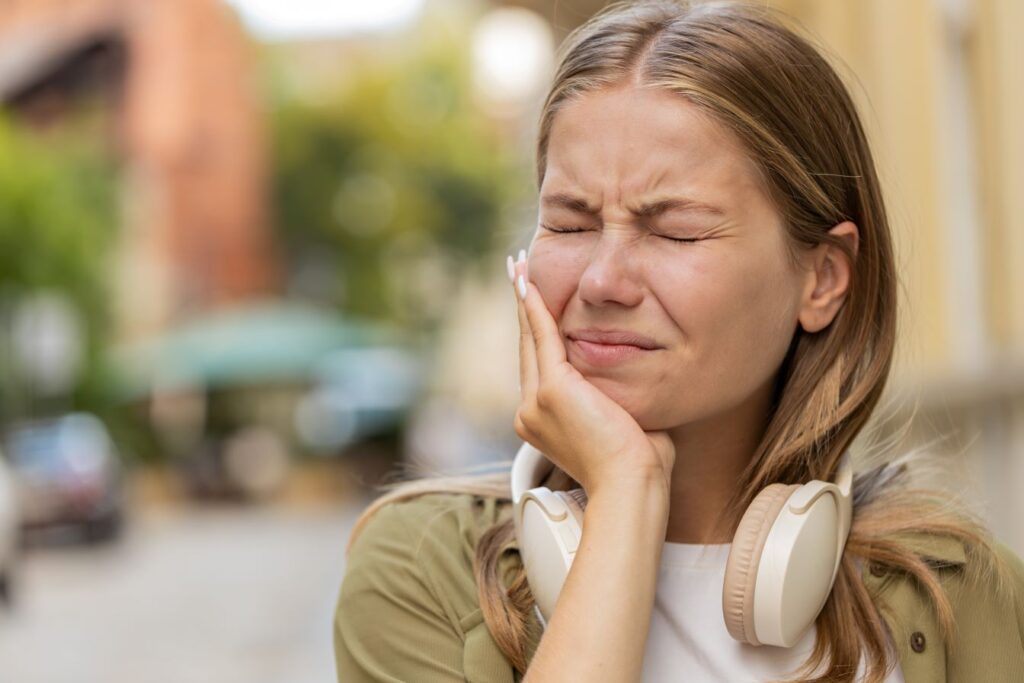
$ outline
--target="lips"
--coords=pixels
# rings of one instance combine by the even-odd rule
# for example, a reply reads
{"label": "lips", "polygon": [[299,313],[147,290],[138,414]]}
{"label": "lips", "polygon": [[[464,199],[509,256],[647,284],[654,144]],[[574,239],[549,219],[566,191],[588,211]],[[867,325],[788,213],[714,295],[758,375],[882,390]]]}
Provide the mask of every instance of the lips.
{"label": "lips", "polygon": [[592,329],[575,330],[566,334],[570,340],[589,342],[594,344],[613,345],[627,345],[637,347],[641,349],[650,350],[661,348],[653,339],[633,332],[621,330],[600,330]]}

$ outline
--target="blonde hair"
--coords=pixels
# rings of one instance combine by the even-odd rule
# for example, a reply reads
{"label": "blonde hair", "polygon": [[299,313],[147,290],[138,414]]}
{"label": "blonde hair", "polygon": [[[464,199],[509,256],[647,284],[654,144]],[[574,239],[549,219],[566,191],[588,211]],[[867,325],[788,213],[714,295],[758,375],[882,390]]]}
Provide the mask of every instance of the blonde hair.
{"label": "blonde hair", "polygon": [[[799,249],[827,242],[842,250],[854,267],[846,301],[829,327],[812,334],[798,328],[777,376],[773,405],[760,442],[720,517],[721,528],[735,529],[744,510],[766,485],[832,479],[841,456],[863,429],[879,401],[890,371],[896,336],[897,283],[887,214],[870,149],[853,101],[837,74],[811,42],[786,24],[785,17],[768,8],[731,2],[695,3],[667,0],[611,4],[568,35],[559,52],[559,65],[541,112],[537,148],[537,181],[542,185],[552,124],[561,107],[587,92],[633,82],[675,93],[700,108],[735,135],[757,167],[764,190],[784,221],[791,258]],[[836,583],[816,623],[816,645],[798,675],[809,676],[826,663],[824,673],[807,681],[853,681],[862,652],[866,657],[866,681],[880,683],[895,664],[884,623],[854,559],[908,574],[928,595],[947,639],[953,637],[952,609],[931,564],[900,539],[906,533],[927,533],[957,539],[966,547],[969,580],[1004,576],[987,529],[945,493],[910,487],[908,456],[855,477],[853,523]],[[521,568],[507,588],[500,580],[497,560],[502,548],[514,535],[510,519],[485,531],[476,548],[475,567],[483,616],[500,649],[520,672],[527,670],[528,614],[533,602]],[[402,483],[373,503],[357,522],[352,537],[381,505],[435,491],[458,491],[508,499],[508,476],[439,478]],[[857,225],[860,237],[856,255],[828,229],[848,219]]]}

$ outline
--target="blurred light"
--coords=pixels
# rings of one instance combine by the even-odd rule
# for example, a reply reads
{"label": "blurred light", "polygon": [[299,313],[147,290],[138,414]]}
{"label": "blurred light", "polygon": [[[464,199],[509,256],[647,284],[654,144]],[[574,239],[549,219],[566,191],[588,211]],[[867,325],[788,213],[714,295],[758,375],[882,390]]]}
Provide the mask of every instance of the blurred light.
{"label": "blurred light", "polygon": [[229,480],[237,483],[244,492],[250,496],[258,498],[268,496],[280,490],[284,485],[289,473],[289,454],[287,448],[278,434],[266,426],[252,425],[241,429],[228,438],[224,446],[224,466]]}
{"label": "blurred light", "polygon": [[505,7],[487,12],[474,29],[472,48],[474,67],[474,80],[477,91],[496,113],[502,113],[501,107],[523,105],[536,93],[549,76],[554,60],[554,39],[550,27],[541,15],[525,8]]}
{"label": "blurred light", "polygon": [[84,332],[77,312],[63,295],[50,292],[42,292],[22,300],[15,311],[11,332],[21,371],[33,382],[34,389],[43,394],[60,394],[71,389],[83,359],[83,342]]}
{"label": "blurred light", "polygon": [[238,11],[247,27],[259,38],[274,41],[280,41],[326,37],[333,37],[349,33],[372,32],[399,28],[415,19],[421,10],[425,0],[375,0],[371,2],[360,2],[352,0],[228,0]]}
{"label": "blurred light", "polygon": [[318,389],[301,399],[295,410],[294,421],[296,431],[304,444],[319,452],[325,452],[341,448],[355,440],[358,426],[356,413],[357,407],[348,395],[342,392]]}

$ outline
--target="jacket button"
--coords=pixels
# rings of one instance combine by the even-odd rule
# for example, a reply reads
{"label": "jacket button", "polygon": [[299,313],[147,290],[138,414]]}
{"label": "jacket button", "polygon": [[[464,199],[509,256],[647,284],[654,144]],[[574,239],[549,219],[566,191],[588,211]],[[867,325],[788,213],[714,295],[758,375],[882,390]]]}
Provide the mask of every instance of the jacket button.
{"label": "jacket button", "polygon": [[924,634],[916,630],[911,636],[910,643],[912,648],[915,652],[920,653],[924,651],[926,643],[926,640]]}
{"label": "jacket button", "polygon": [[885,568],[881,565],[875,562],[871,562],[869,566],[869,570],[872,575],[876,577],[881,577],[885,575]]}

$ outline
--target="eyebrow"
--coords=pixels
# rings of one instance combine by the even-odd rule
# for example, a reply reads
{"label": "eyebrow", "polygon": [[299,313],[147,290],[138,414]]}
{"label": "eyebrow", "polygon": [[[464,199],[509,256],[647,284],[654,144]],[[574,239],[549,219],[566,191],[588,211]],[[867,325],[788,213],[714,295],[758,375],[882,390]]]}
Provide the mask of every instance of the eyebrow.
{"label": "eyebrow", "polygon": [[[626,207],[630,212],[639,217],[652,217],[673,210],[687,210],[708,213],[715,215],[724,215],[725,211],[720,207],[684,197],[673,197]],[[595,216],[601,213],[599,209],[590,205],[585,199],[566,193],[554,193],[543,198],[542,203],[549,206],[565,208],[577,212]]]}

